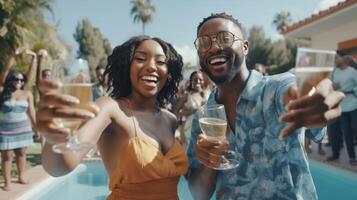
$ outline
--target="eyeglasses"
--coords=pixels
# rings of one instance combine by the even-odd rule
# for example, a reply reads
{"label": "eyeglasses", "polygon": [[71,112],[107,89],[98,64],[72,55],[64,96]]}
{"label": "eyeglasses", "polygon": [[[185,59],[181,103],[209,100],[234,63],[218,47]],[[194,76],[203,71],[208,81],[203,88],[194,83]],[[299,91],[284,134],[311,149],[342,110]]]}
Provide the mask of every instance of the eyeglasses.
{"label": "eyeglasses", "polygon": [[227,31],[223,31],[216,34],[216,35],[212,37],[207,35],[201,36],[197,38],[196,39],[194,43],[196,48],[199,52],[205,52],[209,50],[211,48],[213,41],[215,41],[219,47],[224,49],[225,48],[231,47],[235,41],[239,40],[243,40],[234,35],[233,33]]}
{"label": "eyeglasses", "polygon": [[20,78],[16,78],[12,81],[17,82],[22,82],[22,84],[25,80]]}

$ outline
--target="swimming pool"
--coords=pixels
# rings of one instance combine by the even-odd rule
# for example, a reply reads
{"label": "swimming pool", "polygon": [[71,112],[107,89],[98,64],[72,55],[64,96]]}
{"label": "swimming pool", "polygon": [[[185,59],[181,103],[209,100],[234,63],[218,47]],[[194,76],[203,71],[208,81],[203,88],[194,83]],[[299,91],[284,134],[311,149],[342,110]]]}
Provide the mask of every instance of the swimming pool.
{"label": "swimming pool", "polygon": [[320,200],[357,200],[357,173],[355,173],[344,170],[315,161],[310,161],[310,168],[314,181],[318,196]]}
{"label": "swimming pool", "polygon": [[[32,190],[20,197],[18,200],[77,200],[81,199],[90,200],[105,200],[110,193],[107,187],[108,185],[108,178],[105,170],[103,164],[99,161],[88,161],[90,162],[85,162],[76,168],[74,171],[67,175],[59,178],[50,178],[39,185]],[[184,178],[181,178],[179,185],[178,191],[180,199],[187,200],[193,200],[188,189],[187,183]]]}
{"label": "swimming pool", "polygon": [[[102,163],[98,161],[95,162],[91,161],[80,165],[75,171],[63,177],[57,178],[51,178],[43,182],[32,190],[22,196],[17,200],[75,200],[79,199],[94,200],[105,200],[109,192],[107,187],[108,183],[108,179]],[[320,200],[357,200],[357,174],[338,169],[315,161],[310,161],[310,167],[318,194]],[[187,183],[183,177],[180,181],[178,190],[180,199],[187,200],[192,200],[187,184]]]}

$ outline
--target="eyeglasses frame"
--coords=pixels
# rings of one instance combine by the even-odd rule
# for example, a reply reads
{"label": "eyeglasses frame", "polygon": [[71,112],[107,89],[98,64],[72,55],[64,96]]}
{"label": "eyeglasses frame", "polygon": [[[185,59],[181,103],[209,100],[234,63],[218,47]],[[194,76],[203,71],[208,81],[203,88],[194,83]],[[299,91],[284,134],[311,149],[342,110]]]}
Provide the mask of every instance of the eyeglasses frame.
{"label": "eyeglasses frame", "polygon": [[[209,36],[211,35],[205,35],[197,37],[194,42],[194,45],[197,51],[202,52],[207,52],[212,46],[213,42],[216,42],[216,43],[220,48],[224,48],[218,43],[215,41],[217,40],[217,36],[221,33],[231,33],[229,34],[233,35],[233,39],[232,43],[229,47],[231,47],[234,43],[235,41],[239,41],[239,40],[243,41],[244,40],[238,37],[234,34],[228,31],[221,31],[216,34],[214,35]],[[199,38],[204,37],[204,36],[209,37],[211,42],[210,45],[210,46],[207,50],[203,51],[200,51],[197,46],[196,43]],[[228,47],[224,47],[227,48],[228,48]]]}

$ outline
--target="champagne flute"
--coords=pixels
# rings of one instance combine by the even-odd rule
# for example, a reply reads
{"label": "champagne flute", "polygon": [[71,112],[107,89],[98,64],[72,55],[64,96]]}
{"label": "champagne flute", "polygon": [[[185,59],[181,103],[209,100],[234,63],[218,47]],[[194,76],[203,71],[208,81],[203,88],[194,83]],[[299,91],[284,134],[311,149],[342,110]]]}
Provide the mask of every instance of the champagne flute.
{"label": "champagne flute", "polygon": [[[67,77],[61,79],[64,83],[63,87],[57,92],[64,94],[75,96],[79,99],[80,103],[71,107],[76,108],[84,108],[92,102],[92,84],[88,83],[85,73],[81,70],[78,74],[72,73],[72,76]],[[64,143],[57,144],[52,147],[53,151],[57,153],[63,153],[81,151],[88,150],[93,147],[93,144],[81,142],[78,140],[78,136],[75,133],[85,121],[84,119],[59,118],[55,120],[62,126],[66,127],[70,129],[70,133],[68,141]],[[64,73],[55,72],[58,74],[62,74]]]}
{"label": "champagne flute", "polygon": [[[199,121],[200,127],[202,131],[208,139],[215,140],[223,140],[226,138],[227,124],[226,116],[225,112],[224,105],[220,104],[216,104],[214,105],[205,105],[199,109]],[[228,152],[229,155],[224,156],[224,162],[217,166],[207,166],[217,170],[225,170],[234,168],[238,167],[239,163],[237,157],[236,148],[236,143],[234,138],[234,142],[230,142],[230,149]]]}
{"label": "champagne flute", "polygon": [[296,77],[297,85],[300,96],[311,95],[313,94],[318,83],[322,80],[329,77],[332,71],[335,64],[335,56],[336,52],[334,51],[316,49],[306,48],[298,48],[296,59],[296,66],[294,70]]}

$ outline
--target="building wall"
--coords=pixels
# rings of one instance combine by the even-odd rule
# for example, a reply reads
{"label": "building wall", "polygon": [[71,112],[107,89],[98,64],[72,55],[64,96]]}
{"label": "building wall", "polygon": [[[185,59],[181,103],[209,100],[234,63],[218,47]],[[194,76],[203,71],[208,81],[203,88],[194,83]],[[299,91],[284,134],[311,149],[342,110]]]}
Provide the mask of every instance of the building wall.
{"label": "building wall", "polygon": [[335,27],[330,27],[329,30],[325,30],[320,32],[316,32],[315,34],[311,36],[311,47],[314,48],[332,50],[336,50],[337,48],[337,44],[340,42],[352,39],[357,37],[357,20],[352,20],[354,21]]}

